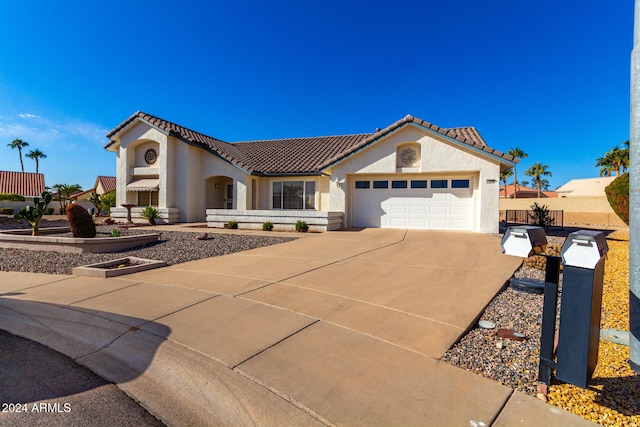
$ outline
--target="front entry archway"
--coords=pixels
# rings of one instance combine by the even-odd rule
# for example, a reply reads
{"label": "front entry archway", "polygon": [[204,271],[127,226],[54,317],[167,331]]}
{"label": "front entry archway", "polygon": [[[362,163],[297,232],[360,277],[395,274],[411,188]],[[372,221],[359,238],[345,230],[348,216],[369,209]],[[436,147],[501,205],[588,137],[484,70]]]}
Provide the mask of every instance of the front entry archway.
{"label": "front entry archway", "polygon": [[234,205],[234,200],[233,196],[234,192],[233,185],[234,183],[232,178],[225,176],[214,176],[207,178],[205,181],[206,195],[205,199],[206,201],[206,209],[233,209]]}

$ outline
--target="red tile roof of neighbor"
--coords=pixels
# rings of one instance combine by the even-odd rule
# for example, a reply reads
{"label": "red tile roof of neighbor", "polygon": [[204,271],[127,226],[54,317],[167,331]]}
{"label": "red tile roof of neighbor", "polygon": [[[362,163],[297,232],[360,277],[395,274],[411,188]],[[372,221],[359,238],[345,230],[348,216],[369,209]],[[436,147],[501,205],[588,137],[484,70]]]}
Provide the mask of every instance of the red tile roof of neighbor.
{"label": "red tile roof of neighbor", "polygon": [[98,176],[96,180],[95,187],[97,189],[99,183],[101,185],[105,193],[116,190],[116,177],[106,176]]}
{"label": "red tile roof of neighbor", "polygon": [[[249,141],[230,143],[216,139],[165,120],[142,112],[136,112],[109,133],[106,137],[111,138],[137,120],[141,120],[171,135],[209,150],[221,157],[251,173],[270,175],[305,173],[318,173],[406,124],[413,123],[482,151],[510,162],[517,162],[518,160],[509,155],[490,148],[476,129],[472,127],[442,128],[409,115],[385,128],[374,133],[369,133],[348,135]],[[113,138],[104,148],[108,148],[116,142]]]}
{"label": "red tile roof of neighbor", "polygon": [[44,178],[44,174],[25,172],[0,171],[0,193],[13,193],[25,196],[40,196],[45,189]]}
{"label": "red tile roof of neighbor", "polygon": [[[518,184],[518,198],[537,198],[537,189],[533,188],[526,187]],[[542,198],[558,198],[558,193],[554,191],[541,191]],[[513,198],[513,184],[509,183],[507,186],[507,198]],[[500,186],[499,196],[503,199],[505,193],[503,183]]]}

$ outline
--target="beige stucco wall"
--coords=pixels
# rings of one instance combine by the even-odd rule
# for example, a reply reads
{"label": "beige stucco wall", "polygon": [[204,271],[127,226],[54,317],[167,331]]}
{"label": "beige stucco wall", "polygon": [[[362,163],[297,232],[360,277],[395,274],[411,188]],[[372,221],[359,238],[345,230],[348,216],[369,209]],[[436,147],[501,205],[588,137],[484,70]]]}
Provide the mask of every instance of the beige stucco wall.
{"label": "beige stucco wall", "polygon": [[[351,181],[361,174],[437,174],[441,176],[472,176],[474,183],[474,218],[473,231],[489,233],[498,233],[499,205],[499,179],[500,163],[485,154],[479,153],[462,143],[458,144],[413,125],[408,125],[378,141],[366,149],[337,164],[331,170],[330,195],[331,211],[346,211],[344,226],[350,226],[352,218],[351,200],[347,200],[347,188],[351,188]],[[396,162],[397,147],[412,142],[419,143],[421,147],[421,157],[418,169],[414,168],[398,170]]]}
{"label": "beige stucco wall", "polygon": [[578,224],[609,225],[621,226],[625,225],[623,221],[614,212],[605,196],[592,196],[590,197],[543,198],[513,199],[500,199],[500,211],[503,212],[507,210],[531,210],[531,206],[536,203],[541,206],[546,206],[551,210],[560,210],[564,211],[564,225]]}

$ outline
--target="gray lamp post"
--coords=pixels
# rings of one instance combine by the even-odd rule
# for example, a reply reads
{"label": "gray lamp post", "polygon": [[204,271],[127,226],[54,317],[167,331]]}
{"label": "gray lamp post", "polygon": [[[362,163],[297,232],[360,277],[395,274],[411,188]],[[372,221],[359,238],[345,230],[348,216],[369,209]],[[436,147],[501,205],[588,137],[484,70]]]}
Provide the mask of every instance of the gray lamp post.
{"label": "gray lamp post", "polygon": [[634,37],[633,50],[631,54],[630,132],[630,169],[630,241],[629,258],[630,268],[629,281],[630,291],[629,295],[630,323],[630,366],[635,372],[640,373],[640,192],[640,69],[640,2],[636,0],[634,15]]}

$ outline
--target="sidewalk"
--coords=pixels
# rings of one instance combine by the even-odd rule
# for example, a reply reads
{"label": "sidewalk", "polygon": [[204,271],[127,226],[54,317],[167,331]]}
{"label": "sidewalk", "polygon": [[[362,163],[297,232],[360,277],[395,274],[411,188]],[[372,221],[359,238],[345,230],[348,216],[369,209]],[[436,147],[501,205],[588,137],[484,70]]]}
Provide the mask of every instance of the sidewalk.
{"label": "sidewalk", "polygon": [[[169,425],[427,425],[432,426],[593,425],[587,421],[487,379],[439,361],[440,354],[467,329],[516,267],[511,259],[494,260],[492,236],[461,234],[448,242],[441,235],[392,230],[325,233],[279,245],[111,279],[0,272],[0,329],[38,341],[71,357],[117,385]],[[474,265],[455,270],[455,278],[465,289],[464,296],[450,286],[452,269],[442,265],[448,250]],[[436,248],[425,248],[426,241],[439,243]],[[416,247],[429,255],[416,256]],[[476,252],[475,262],[466,252]]]}

